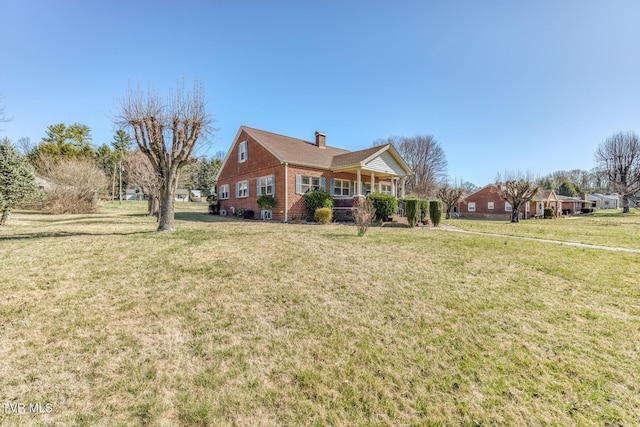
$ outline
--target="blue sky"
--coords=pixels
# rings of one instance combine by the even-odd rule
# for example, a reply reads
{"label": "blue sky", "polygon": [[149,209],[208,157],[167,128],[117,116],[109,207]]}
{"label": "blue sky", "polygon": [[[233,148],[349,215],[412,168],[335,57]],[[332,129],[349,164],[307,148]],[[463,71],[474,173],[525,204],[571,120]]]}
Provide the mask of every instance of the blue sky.
{"label": "blue sky", "polygon": [[162,1],[0,0],[0,39],[3,43],[0,91],[7,114],[13,118],[0,133],[14,141],[25,136],[38,143],[50,124],[78,122],[90,126],[95,144],[111,142],[115,129],[111,120],[129,84],[154,87],[164,94],[182,77],[188,82],[198,77],[204,84],[209,112],[216,116],[217,136],[200,154],[227,150],[241,124],[312,141],[316,130],[327,133],[327,144],[354,150],[369,147],[376,138],[432,133],[447,154],[449,176],[482,186],[493,181],[497,172],[520,170],[542,175],[559,169],[594,168],[593,153],[601,141],[620,130],[640,131],[640,2],[634,0],[448,1]]}

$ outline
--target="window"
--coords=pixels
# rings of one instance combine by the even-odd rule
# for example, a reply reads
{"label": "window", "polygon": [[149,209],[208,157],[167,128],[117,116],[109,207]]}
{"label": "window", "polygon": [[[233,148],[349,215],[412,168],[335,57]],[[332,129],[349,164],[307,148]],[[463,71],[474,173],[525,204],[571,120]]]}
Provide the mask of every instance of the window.
{"label": "window", "polygon": [[310,191],[314,191],[322,189],[324,190],[324,178],[299,175],[296,175],[296,194],[304,194]]}
{"label": "window", "polygon": [[261,219],[266,220],[272,220],[272,211],[270,210],[261,210]]}
{"label": "window", "polygon": [[380,192],[384,194],[392,194],[392,186],[389,184],[380,184]]}
{"label": "window", "polygon": [[333,191],[334,195],[339,196],[349,196],[350,194],[350,181],[348,180],[336,179],[334,181],[333,187]]}
{"label": "window", "polygon": [[230,185],[228,184],[223,184],[225,185],[221,185],[219,191],[219,199],[229,199],[230,195]]}
{"label": "window", "polygon": [[364,192],[363,195],[366,196],[371,193],[371,182],[364,182],[363,185]]}
{"label": "window", "polygon": [[476,206],[475,202],[469,202],[468,205],[468,211],[471,212],[475,212],[476,210]]}
{"label": "window", "polygon": [[238,150],[238,161],[239,163],[244,162],[247,160],[247,141],[244,141],[240,143]]}
{"label": "window", "polygon": [[512,211],[512,207],[510,203],[509,202],[505,202],[505,210],[506,212],[510,212]]}
{"label": "window", "polygon": [[492,201],[488,202],[488,206],[486,207],[490,210],[494,209],[494,203],[495,202]]}
{"label": "window", "polygon": [[257,196],[266,195],[274,195],[274,178],[273,174],[268,176],[257,178]]}
{"label": "window", "polygon": [[244,180],[246,181],[241,181],[236,183],[236,198],[244,198],[249,196],[249,184],[248,180]]}

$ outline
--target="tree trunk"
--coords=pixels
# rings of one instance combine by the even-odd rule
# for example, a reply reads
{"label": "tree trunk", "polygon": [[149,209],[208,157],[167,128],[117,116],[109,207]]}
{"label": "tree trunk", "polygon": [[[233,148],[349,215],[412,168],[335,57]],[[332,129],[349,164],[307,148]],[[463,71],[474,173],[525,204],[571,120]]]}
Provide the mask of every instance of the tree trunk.
{"label": "tree trunk", "polygon": [[0,227],[3,227],[8,219],[9,218],[11,209],[9,207],[5,207],[2,211],[2,214],[0,218]]}
{"label": "tree trunk", "polygon": [[159,200],[158,196],[154,193],[148,195],[148,215],[159,217]]}
{"label": "tree trunk", "polygon": [[511,222],[514,223],[518,223],[519,221],[519,205],[517,208],[514,206],[512,207],[511,218]]}
{"label": "tree trunk", "polygon": [[630,211],[630,206],[629,195],[625,194],[622,197],[622,201],[623,209],[622,213],[629,213]]}
{"label": "tree trunk", "polygon": [[114,204],[115,197],[115,193],[116,175],[116,167],[114,164],[112,179],[112,198],[111,203]]}
{"label": "tree trunk", "polygon": [[179,177],[179,172],[175,171],[170,168],[168,172],[164,174],[165,179],[160,189],[160,199],[159,222],[157,231],[175,231],[174,225],[175,203],[175,194],[177,189]]}

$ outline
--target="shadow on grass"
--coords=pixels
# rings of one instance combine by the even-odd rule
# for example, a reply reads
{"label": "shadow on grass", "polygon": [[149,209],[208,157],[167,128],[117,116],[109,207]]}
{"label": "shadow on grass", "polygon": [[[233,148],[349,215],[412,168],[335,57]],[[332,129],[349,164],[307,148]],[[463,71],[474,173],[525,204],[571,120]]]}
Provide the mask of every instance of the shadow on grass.
{"label": "shadow on grass", "polygon": [[120,236],[139,235],[156,233],[155,229],[146,231],[124,232],[100,233],[76,232],[48,232],[26,233],[18,234],[7,236],[0,236],[0,241],[21,240],[31,239],[48,238],[74,237],[77,236]]}
{"label": "shadow on grass", "polygon": [[174,217],[176,220],[198,222],[227,222],[236,221],[240,219],[222,217],[218,215],[211,215],[206,212],[176,212]]}

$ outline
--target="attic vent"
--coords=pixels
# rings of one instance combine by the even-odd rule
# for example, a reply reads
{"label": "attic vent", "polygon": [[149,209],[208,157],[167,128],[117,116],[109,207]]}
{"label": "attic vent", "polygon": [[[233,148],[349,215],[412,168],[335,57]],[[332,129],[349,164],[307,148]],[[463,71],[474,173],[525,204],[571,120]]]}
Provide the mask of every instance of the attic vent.
{"label": "attic vent", "polygon": [[326,134],[322,133],[316,131],[315,134],[316,142],[316,146],[320,148],[326,148]]}

